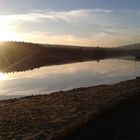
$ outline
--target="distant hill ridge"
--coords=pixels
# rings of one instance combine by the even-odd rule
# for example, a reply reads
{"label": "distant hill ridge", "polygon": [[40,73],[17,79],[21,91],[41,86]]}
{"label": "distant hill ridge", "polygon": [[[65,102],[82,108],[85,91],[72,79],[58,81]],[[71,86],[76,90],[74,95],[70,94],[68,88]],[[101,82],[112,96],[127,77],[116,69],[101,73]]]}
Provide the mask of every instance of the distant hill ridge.
{"label": "distant hill ridge", "polygon": [[118,47],[119,48],[129,50],[140,50],[140,43],[136,43],[138,44],[132,44],[124,46]]}
{"label": "distant hill ridge", "polygon": [[42,44],[23,42],[10,41],[4,42],[0,42],[0,72],[8,72],[21,71],[30,70],[44,66],[54,65],[70,63],[88,61],[94,60],[98,61],[102,59],[110,58],[114,58],[128,56],[133,56],[137,50],[138,53],[140,50],[140,44],[131,45],[113,48],[94,47],[74,46],[66,45],[46,44]]}
{"label": "distant hill ridge", "polygon": [[[13,44],[16,45],[14,44],[21,46],[26,46],[30,45],[28,46],[41,47],[53,47],[68,48],[74,48],[72,49],[77,48],[84,48],[88,49],[93,48],[98,48],[97,46],[82,46],[78,45],[80,46],[76,45],[68,45],[54,44],[50,44],[36,43],[29,42],[19,41],[2,41],[1,43],[0,41],[0,46],[4,46],[1,44],[6,43],[4,44],[13,46]],[[133,50],[137,49],[135,50],[140,50],[140,43],[135,43],[137,44],[132,44],[116,47],[100,47],[99,45],[99,48],[106,48],[109,49],[109,48],[114,49],[122,49]]]}

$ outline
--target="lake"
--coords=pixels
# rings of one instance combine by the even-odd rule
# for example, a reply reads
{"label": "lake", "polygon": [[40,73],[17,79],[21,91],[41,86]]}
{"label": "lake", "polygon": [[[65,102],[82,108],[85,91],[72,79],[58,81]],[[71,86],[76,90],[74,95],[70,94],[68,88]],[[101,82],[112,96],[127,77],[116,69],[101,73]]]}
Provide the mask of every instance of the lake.
{"label": "lake", "polygon": [[92,86],[96,85],[105,84],[113,84],[122,81],[136,78],[136,74],[138,74],[139,66],[140,66],[139,62],[132,61],[135,59],[106,59],[98,62],[96,61],[92,61],[76,63],[60,65],[51,66],[43,67],[28,71],[23,72],[7,73],[0,73],[0,100],[7,99],[11,99],[17,97],[22,97],[32,95],[43,94],[47,94],[58,91],[63,90],[67,90],[75,88]]}

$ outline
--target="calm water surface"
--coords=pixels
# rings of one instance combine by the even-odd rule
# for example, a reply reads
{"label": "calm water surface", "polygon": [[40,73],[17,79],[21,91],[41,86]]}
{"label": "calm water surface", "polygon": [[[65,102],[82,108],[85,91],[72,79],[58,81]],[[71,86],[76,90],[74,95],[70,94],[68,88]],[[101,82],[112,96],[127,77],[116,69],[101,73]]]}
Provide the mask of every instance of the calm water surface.
{"label": "calm water surface", "polygon": [[85,87],[94,85],[105,84],[112,84],[117,82],[135,78],[135,74],[137,71],[135,72],[135,68],[139,69],[139,64],[135,65],[135,61],[128,60],[114,59],[109,59],[107,60],[103,60],[99,62],[94,61],[79,63],[70,64],[54,66],[44,67],[30,71],[22,72],[9,73],[7,74],[0,73],[0,100],[5,99],[13,98],[17,97],[21,97],[30,95],[50,93],[55,91],[66,90],[81,87]]}

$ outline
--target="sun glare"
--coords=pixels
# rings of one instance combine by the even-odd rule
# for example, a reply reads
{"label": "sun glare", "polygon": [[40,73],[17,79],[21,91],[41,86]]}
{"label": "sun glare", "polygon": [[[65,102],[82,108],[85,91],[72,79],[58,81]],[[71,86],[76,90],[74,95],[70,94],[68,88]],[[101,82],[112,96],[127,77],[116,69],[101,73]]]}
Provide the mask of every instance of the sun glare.
{"label": "sun glare", "polygon": [[16,36],[14,32],[13,30],[12,32],[12,30],[8,25],[3,23],[4,24],[0,23],[0,41],[11,40],[16,40]]}

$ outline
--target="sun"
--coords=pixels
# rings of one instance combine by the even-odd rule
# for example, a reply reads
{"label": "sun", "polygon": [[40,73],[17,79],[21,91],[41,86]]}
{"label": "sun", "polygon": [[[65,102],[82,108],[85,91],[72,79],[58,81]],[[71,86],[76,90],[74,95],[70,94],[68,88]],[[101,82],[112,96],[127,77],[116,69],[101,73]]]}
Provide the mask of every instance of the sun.
{"label": "sun", "polygon": [[16,40],[16,36],[14,32],[11,27],[6,24],[2,23],[0,23],[0,41],[14,40]]}
{"label": "sun", "polygon": [[0,72],[0,80],[5,80],[6,78],[6,74]]}

